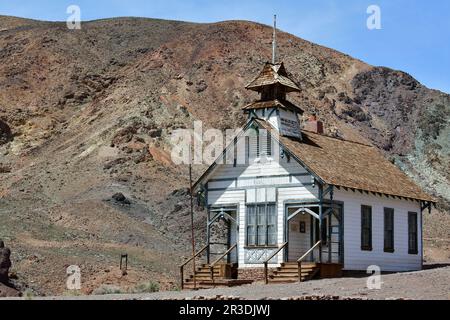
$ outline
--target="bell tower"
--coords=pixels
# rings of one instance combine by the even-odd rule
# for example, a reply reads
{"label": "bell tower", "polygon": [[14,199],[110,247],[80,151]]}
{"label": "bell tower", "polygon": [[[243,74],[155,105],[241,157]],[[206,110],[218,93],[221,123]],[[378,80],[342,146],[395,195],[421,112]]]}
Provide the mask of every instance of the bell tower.
{"label": "bell tower", "polygon": [[267,121],[278,131],[280,135],[301,139],[301,133],[299,119],[299,115],[303,115],[303,110],[287,100],[287,94],[293,92],[301,92],[300,88],[289,76],[283,62],[277,62],[276,27],[276,17],[275,15],[274,26],[272,55],[272,62],[267,62],[260,73],[251,83],[246,86],[246,89],[260,93],[260,99],[243,108],[244,112],[249,115],[249,119],[256,118],[262,119]]}

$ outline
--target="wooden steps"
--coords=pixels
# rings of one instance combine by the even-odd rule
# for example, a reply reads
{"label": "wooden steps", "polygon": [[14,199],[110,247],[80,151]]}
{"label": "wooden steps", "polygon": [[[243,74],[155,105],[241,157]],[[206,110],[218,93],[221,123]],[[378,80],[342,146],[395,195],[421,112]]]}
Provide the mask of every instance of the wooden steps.
{"label": "wooden steps", "polygon": [[[274,271],[272,275],[269,276],[269,283],[290,283],[299,282],[298,265],[295,261],[295,263],[284,263]],[[302,282],[310,280],[314,278],[321,269],[314,263],[303,263],[302,265],[301,278]]]}
{"label": "wooden steps", "polygon": [[253,283],[253,280],[241,280],[225,278],[222,269],[222,265],[216,265],[213,270],[214,276],[212,280],[210,266],[207,264],[203,264],[198,267],[195,273],[195,278],[196,284],[194,287],[194,275],[190,275],[189,278],[185,279],[183,285],[185,290],[204,289],[219,287],[230,287],[244,285]]}
{"label": "wooden steps", "polygon": [[[200,267],[196,269],[198,270],[195,273],[196,278],[197,282],[206,281],[204,282],[212,281],[211,271],[209,265],[204,264]],[[214,279],[216,279],[220,278],[220,267],[216,266],[213,271],[214,275]],[[194,278],[194,275],[190,275],[190,277],[184,282],[193,282]]]}
{"label": "wooden steps", "polygon": [[[214,268],[214,278],[212,278],[209,264],[202,264],[196,269],[195,276],[196,285],[194,287],[194,275],[191,275],[183,281],[183,287],[185,290],[204,289],[208,289],[218,287],[230,287],[244,285],[253,283],[253,280],[244,280],[232,279],[229,273],[225,275],[223,267],[227,264],[217,265]],[[269,275],[268,279],[269,283],[276,284],[299,282],[298,265],[296,262],[289,262],[287,263],[283,263]],[[306,262],[302,263],[301,276],[301,281],[308,281],[313,279],[320,273],[321,269],[320,264]]]}
{"label": "wooden steps", "polygon": [[219,287],[232,287],[250,284],[254,282],[250,280],[245,280],[225,279],[215,279],[214,283],[211,281],[197,281],[195,289],[194,286],[193,280],[191,281],[186,281],[184,285],[184,289],[187,290],[192,290],[197,289],[195,290],[204,289],[209,289]]}

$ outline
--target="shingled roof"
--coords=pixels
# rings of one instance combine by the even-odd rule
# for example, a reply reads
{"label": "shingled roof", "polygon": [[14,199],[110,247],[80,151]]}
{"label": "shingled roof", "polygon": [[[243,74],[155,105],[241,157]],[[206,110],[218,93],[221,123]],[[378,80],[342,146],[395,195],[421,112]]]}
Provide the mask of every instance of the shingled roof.
{"label": "shingled roof", "polygon": [[[282,136],[278,138],[282,146],[306,167],[327,184],[339,187],[417,200],[435,202],[434,198],[422,191],[420,187],[396,166],[389,161],[373,146],[330,137],[302,130],[302,141]],[[265,129],[274,132],[274,128],[266,121],[259,119],[254,120]]]}
{"label": "shingled roof", "polygon": [[267,62],[264,67],[262,71],[251,83],[246,86],[246,90],[247,89],[255,91],[260,91],[262,87],[271,85],[276,84],[280,84],[286,87],[288,93],[289,92],[300,91],[300,89],[296,83],[292,80],[289,77],[283,63],[276,64],[272,64]]}

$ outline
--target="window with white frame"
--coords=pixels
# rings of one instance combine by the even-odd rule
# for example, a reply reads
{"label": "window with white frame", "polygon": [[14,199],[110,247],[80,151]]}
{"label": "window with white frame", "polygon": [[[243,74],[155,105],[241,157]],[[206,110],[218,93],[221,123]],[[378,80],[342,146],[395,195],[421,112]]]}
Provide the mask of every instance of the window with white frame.
{"label": "window with white frame", "polygon": [[264,204],[253,204],[247,205],[247,246],[252,247],[268,247],[277,245],[276,215],[276,203],[266,203]]}

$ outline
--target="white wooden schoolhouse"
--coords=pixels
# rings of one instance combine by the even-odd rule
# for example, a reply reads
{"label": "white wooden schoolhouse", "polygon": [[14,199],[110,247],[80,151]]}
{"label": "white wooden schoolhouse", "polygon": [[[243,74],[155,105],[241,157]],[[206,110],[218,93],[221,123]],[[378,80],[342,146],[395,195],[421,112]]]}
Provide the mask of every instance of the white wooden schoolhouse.
{"label": "white wooden schoolhouse", "polygon": [[[384,272],[420,270],[423,262],[422,215],[435,201],[386,158],[373,146],[328,136],[323,133],[323,124],[313,117],[301,124],[300,117],[303,113],[302,109],[287,100],[287,95],[292,92],[299,92],[300,88],[288,75],[283,63],[266,63],[261,73],[246,88],[260,94],[260,99],[244,108],[248,122],[233,142],[194,185],[194,191],[204,201],[208,211],[207,232],[207,244],[196,256],[206,255],[206,263],[200,265],[195,274],[183,282],[185,287],[195,280],[196,286],[214,283],[231,284],[264,279],[268,282],[304,281],[317,277],[339,276],[344,271],[366,271],[369,266],[377,266]],[[223,243],[213,242],[211,231],[218,224],[225,235]],[[235,161],[223,162],[224,158],[231,158]]]}

